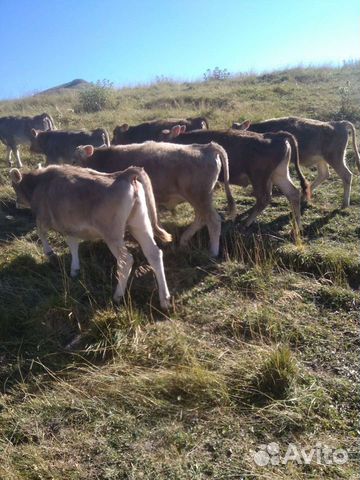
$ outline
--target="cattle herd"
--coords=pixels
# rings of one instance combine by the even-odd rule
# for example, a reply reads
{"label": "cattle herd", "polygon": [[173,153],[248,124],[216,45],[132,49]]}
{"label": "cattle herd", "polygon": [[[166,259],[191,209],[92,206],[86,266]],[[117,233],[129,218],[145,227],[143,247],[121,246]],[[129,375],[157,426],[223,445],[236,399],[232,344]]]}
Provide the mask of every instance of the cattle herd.
{"label": "cattle herd", "polygon": [[[295,117],[273,119],[253,124],[249,121],[233,124],[231,129],[212,130],[204,117],[175,120],[155,120],[135,126],[124,124],[114,128],[112,142],[104,127],[91,131],[58,131],[50,115],[45,113],[32,117],[0,117],[0,139],[7,148],[7,163],[12,167],[12,152],[16,159],[18,168],[10,169],[10,177],[17,196],[17,205],[31,208],[35,216],[38,234],[46,256],[54,255],[47,239],[48,230],[53,229],[64,235],[71,252],[71,277],[79,273],[78,240],[103,239],[117,260],[117,285],[113,300],[119,301],[124,293],[134,260],[126,247],[124,239],[126,228],[139,243],[156,276],[161,308],[168,309],[170,296],[165,277],[162,252],[155,242],[155,237],[163,243],[171,242],[171,235],[162,228],[158,219],[157,204],[172,209],[179,203],[188,202],[194,209],[194,222],[181,234],[180,243],[184,247],[196,232],[206,225],[209,233],[211,255],[218,256],[222,220],[213,205],[213,191],[218,180],[224,183],[229,215],[232,219],[236,213],[230,184],[245,186],[251,184],[256,204],[248,210],[245,226],[249,226],[270,202],[273,184],[277,186],[290,202],[297,228],[301,229],[300,201],[310,198],[312,191],[329,177],[329,164],[342,180],[344,189],[342,206],[347,207],[350,203],[352,174],[345,163],[346,146],[351,132],[356,164],[360,172],[360,161],[354,125],[347,121],[323,122]],[[46,167],[28,171],[21,171],[22,165],[19,150],[21,144],[30,144],[30,151],[46,156]],[[317,166],[317,176],[311,185],[305,178],[301,166]],[[289,164],[293,162],[301,187],[301,191],[293,184],[289,172]]]}

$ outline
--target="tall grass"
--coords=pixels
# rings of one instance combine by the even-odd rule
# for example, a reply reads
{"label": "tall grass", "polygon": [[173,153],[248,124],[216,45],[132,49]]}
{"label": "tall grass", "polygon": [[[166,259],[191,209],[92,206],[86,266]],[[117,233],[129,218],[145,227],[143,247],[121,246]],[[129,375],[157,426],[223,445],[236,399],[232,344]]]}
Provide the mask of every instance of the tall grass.
{"label": "tall grass", "polygon": [[[169,286],[174,297],[173,309],[166,315],[158,310],[154,277],[136,246],[128,242],[136,263],[127,294],[119,307],[110,300],[116,281],[114,259],[104,244],[85,242],[80,246],[82,270],[78,279],[69,278],[70,254],[60,235],[50,234],[50,242],[59,256],[53,265],[43,255],[30,213],[16,210],[6,167],[0,173],[0,431],[0,478],[8,480],[172,479],[239,478],[289,479],[302,478],[355,478],[358,473],[356,450],[358,358],[359,257],[359,178],[354,178],[351,208],[341,211],[337,209],[343,186],[335,175],[316,191],[312,202],[303,212],[304,233],[294,236],[287,200],[277,195],[252,228],[242,229],[243,212],[255,202],[248,190],[233,188],[240,217],[234,222],[222,222],[221,255],[217,262],[207,256],[207,231],[200,232],[186,249],[180,249],[176,242],[193,215],[188,205],[178,206],[175,215],[162,212],[162,222],[175,238],[175,244],[164,247],[164,262]],[[185,83],[160,78],[150,85],[116,90],[114,107],[95,113],[77,113],[78,93],[46,94],[14,101],[0,102],[0,115],[50,112],[59,128],[112,128],[123,121],[131,124],[159,117],[208,116],[212,128],[227,128],[234,120],[259,119],[291,114],[333,120],[345,104],[340,89],[350,83],[346,96],[355,110],[352,119],[358,127],[359,67],[357,63],[338,68],[299,68],[236,76],[220,81]],[[347,449],[351,458],[345,465],[297,465],[258,467],[252,457],[259,446],[273,442],[285,448],[290,442],[309,449],[319,442]],[[225,218],[226,200],[221,188],[215,194],[215,206]],[[23,150],[23,163],[34,166],[40,161]],[[305,169],[305,175],[313,179],[314,173]]]}

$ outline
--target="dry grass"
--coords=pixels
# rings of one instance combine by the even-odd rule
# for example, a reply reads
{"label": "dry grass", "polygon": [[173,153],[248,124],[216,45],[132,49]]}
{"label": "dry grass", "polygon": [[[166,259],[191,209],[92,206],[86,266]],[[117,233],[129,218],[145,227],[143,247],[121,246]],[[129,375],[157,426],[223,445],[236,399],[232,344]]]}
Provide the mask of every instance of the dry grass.
{"label": "dry grass", "polygon": [[[59,264],[51,265],[43,256],[30,213],[16,210],[5,167],[0,173],[0,375],[2,388],[0,399],[0,478],[5,480],[186,479],[248,479],[356,478],[358,471],[356,432],[359,377],[358,373],[359,243],[359,177],[354,178],[351,209],[337,210],[343,186],[334,175],[315,195],[312,205],[303,212],[304,236],[293,242],[287,201],[277,196],[255,226],[241,234],[238,223],[223,222],[222,257],[215,263],[206,254],[207,236],[201,232],[186,251],[169,244],[163,252],[169,286],[174,296],[174,307],[168,316],[159,312],[154,279],[135,245],[130,245],[136,261],[128,295],[119,308],[110,301],[115,282],[113,258],[104,244],[84,242],[79,250],[83,268],[78,280],[69,278],[70,257],[62,238],[52,233],[50,240],[59,256]],[[92,127],[103,125],[112,130],[114,125],[126,121],[131,123],[161,116],[207,115],[213,127],[225,127],[235,120],[293,114],[325,119],[335,117],[341,108],[340,86],[349,84],[354,106],[359,104],[359,65],[339,69],[296,69],[259,76],[241,76],[221,82],[193,83],[160,82],[153,85],[117,91],[117,108],[95,114],[80,115],[73,111],[77,101],[76,94],[45,96],[0,103],[0,114],[34,114],[44,110],[52,114],[60,127]],[[261,445],[277,442],[284,452],[290,442],[309,450],[318,442],[349,451],[350,459],[345,465],[296,464],[258,467],[252,458]],[[186,205],[178,207],[175,217],[163,213],[163,222],[176,239],[191,217],[192,211]],[[247,191],[233,188],[240,213],[254,202]],[[216,206],[224,214],[226,202],[221,189],[216,192]],[[24,163],[35,165],[40,159],[30,158],[24,149]],[[359,110],[348,112],[359,127]],[[353,171],[351,152],[348,160]]]}

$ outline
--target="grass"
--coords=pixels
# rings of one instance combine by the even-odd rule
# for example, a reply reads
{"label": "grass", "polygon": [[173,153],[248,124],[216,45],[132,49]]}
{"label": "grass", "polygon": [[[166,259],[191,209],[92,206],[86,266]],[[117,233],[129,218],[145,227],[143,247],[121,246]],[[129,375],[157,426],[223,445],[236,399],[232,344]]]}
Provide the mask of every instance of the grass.
{"label": "grass", "polygon": [[[114,260],[104,244],[85,242],[80,247],[82,270],[78,280],[69,278],[70,256],[62,238],[56,234],[49,235],[60,261],[52,265],[43,255],[31,215],[25,210],[16,210],[6,168],[0,171],[0,455],[0,478],[5,480],[186,479],[248,479],[358,478],[357,427],[359,397],[358,386],[359,233],[359,176],[354,177],[350,209],[339,210],[343,186],[334,174],[317,192],[303,215],[304,235],[293,241],[288,202],[278,195],[250,229],[241,232],[241,220],[223,222],[221,256],[217,262],[206,255],[207,235],[201,231],[188,249],[181,249],[175,244],[164,247],[164,260],[169,286],[174,296],[173,310],[167,315],[159,311],[154,278],[135,244],[128,243],[136,262],[125,302],[116,307],[110,299],[116,283]],[[214,127],[227,127],[233,120],[258,119],[291,114],[326,119],[337,118],[347,104],[338,88],[348,85],[353,107],[347,113],[359,128],[359,64],[336,68],[299,68],[257,76],[247,75],[216,82],[183,83],[165,82],[117,91],[116,108],[86,115],[73,112],[79,98],[73,93],[35,97],[0,103],[0,114],[33,114],[47,110],[61,128],[107,126],[164,116],[179,117],[205,113]],[[349,451],[349,461],[342,465],[318,463],[257,466],[253,457],[262,445],[278,442],[283,455],[290,442],[309,451],[317,442]],[[178,239],[193,212],[185,205],[178,207],[175,215],[161,213],[163,224]],[[233,187],[240,215],[254,202],[248,190]],[[216,193],[216,207],[225,214],[226,200],[220,188]],[[40,161],[23,150],[23,163],[34,166]],[[348,159],[351,170],[355,170],[350,149]],[[306,169],[304,174],[310,179],[315,173]]]}

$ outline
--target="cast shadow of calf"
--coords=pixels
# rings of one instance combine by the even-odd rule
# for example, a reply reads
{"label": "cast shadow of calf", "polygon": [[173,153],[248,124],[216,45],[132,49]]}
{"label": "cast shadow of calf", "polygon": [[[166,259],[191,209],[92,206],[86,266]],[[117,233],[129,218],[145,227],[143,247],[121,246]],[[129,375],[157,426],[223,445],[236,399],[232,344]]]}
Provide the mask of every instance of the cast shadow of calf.
{"label": "cast shadow of calf", "polygon": [[25,235],[35,227],[35,221],[30,209],[17,209],[14,201],[4,201],[0,203],[0,241],[7,241],[16,236]]}

